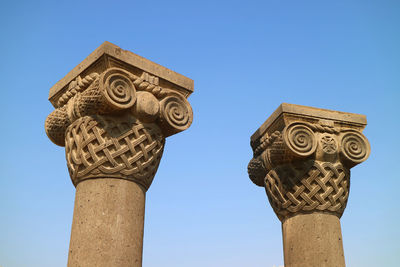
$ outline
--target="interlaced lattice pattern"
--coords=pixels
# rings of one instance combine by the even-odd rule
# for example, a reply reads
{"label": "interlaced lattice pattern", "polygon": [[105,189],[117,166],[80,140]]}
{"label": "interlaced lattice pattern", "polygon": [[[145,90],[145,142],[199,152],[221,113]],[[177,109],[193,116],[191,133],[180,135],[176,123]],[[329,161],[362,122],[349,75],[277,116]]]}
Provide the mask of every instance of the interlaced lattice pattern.
{"label": "interlaced lattice pattern", "polygon": [[161,133],[160,129],[154,124],[144,124],[139,121],[130,115],[120,116],[97,116],[86,116],[77,120],[68,127],[66,135],[66,149],[67,165],[74,185],[85,179],[100,177],[129,179],[139,183],[147,189],[151,184],[158,167],[162,154],[165,140]]}
{"label": "interlaced lattice pattern", "polygon": [[350,172],[339,163],[321,162],[310,160],[302,163],[282,165],[269,172],[265,179],[265,187],[270,203],[280,220],[282,220],[300,211],[308,212],[318,210],[331,212],[340,217],[345,209],[349,195],[350,179]]}

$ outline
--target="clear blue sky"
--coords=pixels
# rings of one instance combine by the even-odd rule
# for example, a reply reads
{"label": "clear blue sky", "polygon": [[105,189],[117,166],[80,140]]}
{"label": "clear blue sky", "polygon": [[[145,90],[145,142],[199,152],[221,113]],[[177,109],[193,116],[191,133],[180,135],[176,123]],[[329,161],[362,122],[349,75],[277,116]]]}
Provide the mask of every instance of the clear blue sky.
{"label": "clear blue sky", "polygon": [[106,40],[192,78],[195,82],[195,91],[189,99],[194,109],[194,123],[190,129],[168,139],[159,170],[147,195],[144,246],[144,267],[222,267],[268,267],[283,265],[281,227],[269,204],[263,189],[252,184],[247,175],[247,164],[252,156],[249,137],[282,102],[300,104],[349,112],[365,114],[369,123],[364,132],[373,147],[370,159],[352,170],[351,191],[348,206],[341,220],[346,260],[348,267],[398,266],[400,255],[399,195],[400,181],[399,168],[400,34],[400,1],[370,1],[277,1],[186,1],[4,1],[0,9],[0,80],[1,88],[0,109],[2,150],[0,188],[0,267],[50,267],[66,265],[75,191],[67,171],[64,149],[51,143],[44,132],[44,119],[54,109],[47,100],[50,87]]}

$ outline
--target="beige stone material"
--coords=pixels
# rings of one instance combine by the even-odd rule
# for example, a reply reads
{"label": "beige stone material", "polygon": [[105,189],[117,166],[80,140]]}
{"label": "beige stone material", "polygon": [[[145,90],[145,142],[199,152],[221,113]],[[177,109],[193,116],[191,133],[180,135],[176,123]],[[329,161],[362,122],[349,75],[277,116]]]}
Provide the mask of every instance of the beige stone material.
{"label": "beige stone material", "polygon": [[[248,166],[249,177],[256,185],[264,187],[271,205],[276,214],[283,224],[283,233],[285,260],[285,267],[300,266],[344,266],[343,249],[341,243],[331,239],[337,237],[341,239],[339,218],[343,215],[349,195],[350,183],[350,169],[368,158],[370,151],[369,142],[361,132],[366,125],[366,118],[362,115],[283,103],[251,137],[251,145],[253,149],[253,157]],[[301,255],[303,243],[318,238],[316,242],[305,245],[318,253],[311,252],[307,255]],[[325,233],[315,225],[326,225]],[[329,257],[320,251],[321,247],[330,253]],[[332,216],[336,216],[337,224],[335,221]]]}
{"label": "beige stone material", "polygon": [[105,42],[82,62],[51,88],[49,99],[56,109],[46,118],[45,125],[46,133],[51,141],[60,146],[65,146],[67,163],[71,179],[77,189],[68,266],[141,266],[145,193],[151,185],[158,168],[162,155],[166,138],[189,128],[193,120],[193,112],[187,98],[193,91],[193,81],[168,69],[107,42]]}
{"label": "beige stone material", "polygon": [[125,69],[127,69],[136,75],[144,73],[143,78],[151,84],[155,83],[159,84],[163,88],[175,90],[180,92],[187,97],[193,92],[194,86],[193,80],[142,57],[131,52],[123,49],[111,43],[106,41],[95,50],[89,56],[73,69],[63,78],[59,81],[50,89],[49,96],[50,102],[56,107],[58,108],[57,101],[61,94],[65,93],[72,81],[77,81],[79,82],[78,77],[85,77],[91,73],[100,73],[109,68],[114,67]]}
{"label": "beige stone material", "polygon": [[340,220],[337,216],[329,214],[316,213],[310,214],[299,214],[288,219],[282,223],[283,240],[284,248],[285,266],[296,267],[332,267],[330,266],[340,267],[345,266]]}
{"label": "beige stone material", "polygon": [[100,178],[95,180],[93,179],[86,180],[78,184],[76,188],[74,215],[71,233],[68,264],[69,267],[88,266],[104,267],[115,266],[140,266],[142,261],[142,251],[145,205],[145,190],[140,186],[134,182],[121,179]]}
{"label": "beige stone material", "polygon": [[138,95],[136,107],[133,111],[134,116],[137,117],[141,117],[143,122],[152,122],[156,120],[160,111],[160,106],[156,97],[152,94],[148,92],[138,92]]}
{"label": "beige stone material", "polygon": [[336,111],[305,106],[285,103],[282,103],[261,126],[256,131],[251,137],[251,140],[255,140],[265,133],[265,131],[271,127],[273,123],[279,121],[281,115],[285,121],[296,120],[296,118],[301,119],[320,120],[324,120],[332,122],[343,123],[349,123],[355,127],[360,127],[358,128],[364,129],[367,123],[366,116],[359,114]]}

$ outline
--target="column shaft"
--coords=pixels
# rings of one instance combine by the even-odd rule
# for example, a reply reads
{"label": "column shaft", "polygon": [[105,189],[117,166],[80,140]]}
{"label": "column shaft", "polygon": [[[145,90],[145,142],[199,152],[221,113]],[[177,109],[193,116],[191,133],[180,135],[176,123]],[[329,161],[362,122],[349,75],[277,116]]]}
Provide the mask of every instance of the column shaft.
{"label": "column shaft", "polygon": [[68,263],[68,267],[109,267],[120,266],[138,267],[142,265],[142,252],[145,204],[145,193],[149,188],[157,171],[162,155],[166,138],[189,128],[193,120],[193,112],[187,98],[193,91],[193,80],[110,43],[106,41],[50,89],[49,100],[56,109],[46,118],[45,125],[46,134],[55,144],[65,147],[68,170],[73,184],[76,188],[76,195]]}
{"label": "column shaft", "polygon": [[275,213],[282,223],[284,254],[285,267],[345,267],[340,220],[346,207],[350,190],[350,169],[366,160],[370,153],[370,144],[362,132],[366,124],[366,117],[362,115],[283,103],[251,137],[251,145],[253,149],[253,156],[248,166],[249,177],[257,186],[264,186],[270,203]]}
{"label": "column shaft", "polygon": [[114,179],[110,178],[104,179],[101,178],[85,180],[79,183],[76,188],[76,194],[69,253],[68,263],[68,267],[85,266],[107,267],[112,266],[127,266],[138,267],[142,266],[143,235],[145,204],[145,191],[139,185],[134,182],[122,179]]}
{"label": "column shaft", "polygon": [[282,224],[284,255],[284,259],[285,267],[344,267],[345,264],[340,221],[336,215],[315,212],[310,214],[299,214],[285,220]]}

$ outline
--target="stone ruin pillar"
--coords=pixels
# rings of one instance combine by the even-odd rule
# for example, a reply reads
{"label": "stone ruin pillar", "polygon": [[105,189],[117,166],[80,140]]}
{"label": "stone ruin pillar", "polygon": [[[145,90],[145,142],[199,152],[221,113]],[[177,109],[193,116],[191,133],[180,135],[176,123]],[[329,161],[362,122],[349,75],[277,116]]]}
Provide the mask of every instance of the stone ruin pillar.
{"label": "stone ruin pillar", "polygon": [[349,195],[350,183],[350,168],[366,160],[370,153],[370,146],[368,140],[361,132],[366,125],[366,117],[363,115],[333,111],[283,103],[251,137],[251,144],[254,154],[248,166],[249,177],[256,185],[265,187],[269,201],[275,213],[282,223],[284,258],[285,267],[334,267],[345,266],[340,220],[346,206]]}
{"label": "stone ruin pillar", "polygon": [[76,194],[68,261],[68,266],[142,266],[143,233],[146,192],[152,183],[161,159],[165,142],[165,138],[185,130],[191,125],[193,117],[192,110],[187,98],[193,91],[193,81],[179,74],[128,51],[124,51],[111,43],[105,42],[50,89],[49,99],[55,109],[47,118],[45,124],[46,132],[51,141],[60,146],[65,146],[67,165],[72,182],[76,188]]}

